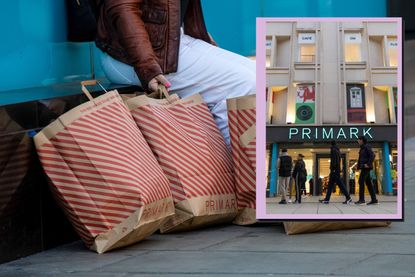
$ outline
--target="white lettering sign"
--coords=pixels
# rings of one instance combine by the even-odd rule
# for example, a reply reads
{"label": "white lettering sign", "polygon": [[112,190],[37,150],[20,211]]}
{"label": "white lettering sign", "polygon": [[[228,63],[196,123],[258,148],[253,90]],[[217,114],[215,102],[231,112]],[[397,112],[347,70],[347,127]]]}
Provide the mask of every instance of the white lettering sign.
{"label": "white lettering sign", "polygon": [[364,136],[368,137],[373,138],[373,137],[370,132],[372,128],[370,126],[368,129],[364,128],[363,132],[363,136]]}
{"label": "white lettering sign", "polygon": [[298,38],[298,43],[301,44],[315,44],[315,33],[299,33]]}
{"label": "white lettering sign", "polygon": [[361,34],[359,33],[346,33],[345,36],[345,43],[351,43],[360,44],[361,42]]}
{"label": "white lettering sign", "polygon": [[272,40],[271,39],[267,39],[266,42],[266,48],[269,49],[270,49],[272,44]]}
{"label": "white lettering sign", "polygon": [[289,128],[288,139],[291,140],[296,140],[300,139],[305,141],[310,140],[316,140],[320,138],[323,140],[356,140],[360,136],[364,136],[369,139],[373,139],[372,131],[372,127],[364,127],[360,128],[354,127],[342,127],[338,128],[328,127],[318,127],[314,129],[306,127],[293,127]]}
{"label": "white lettering sign", "polygon": [[388,41],[389,48],[397,48],[398,46],[398,42],[396,41]]}

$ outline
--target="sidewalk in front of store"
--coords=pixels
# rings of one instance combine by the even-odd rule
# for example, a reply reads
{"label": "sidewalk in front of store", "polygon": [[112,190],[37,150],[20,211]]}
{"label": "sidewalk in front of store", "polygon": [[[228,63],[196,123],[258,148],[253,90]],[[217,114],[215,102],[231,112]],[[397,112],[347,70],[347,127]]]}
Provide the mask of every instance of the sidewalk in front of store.
{"label": "sidewalk in front of store", "polygon": [[74,243],[8,263],[0,266],[0,276],[37,276],[41,277],[62,276],[189,276],[313,276],[329,275],[338,276],[415,276],[415,170],[409,170],[415,168],[415,139],[406,145],[406,158],[411,160],[406,163],[405,214],[405,222],[394,222],[390,227],[384,228],[359,229],[321,233],[286,236],[281,225],[272,225],[248,227],[234,226],[230,225],[189,232],[166,235],[155,234],[141,243],[100,255],[88,250],[79,242]]}
{"label": "sidewalk in front of store", "polygon": [[[341,203],[346,200],[344,196],[331,195],[330,204],[322,204],[317,200],[325,198],[322,196],[307,196],[306,198],[302,198],[302,204],[296,204],[291,203],[283,204],[277,204],[281,200],[280,196],[269,198],[265,201],[267,202],[266,208],[267,214],[396,214],[397,210],[397,196],[391,196],[379,195],[378,198],[379,204],[375,205],[356,205],[353,203],[345,205]],[[351,195],[353,201],[358,201],[358,195]],[[366,202],[370,202],[370,196],[366,194]],[[291,199],[294,201],[295,197]]]}

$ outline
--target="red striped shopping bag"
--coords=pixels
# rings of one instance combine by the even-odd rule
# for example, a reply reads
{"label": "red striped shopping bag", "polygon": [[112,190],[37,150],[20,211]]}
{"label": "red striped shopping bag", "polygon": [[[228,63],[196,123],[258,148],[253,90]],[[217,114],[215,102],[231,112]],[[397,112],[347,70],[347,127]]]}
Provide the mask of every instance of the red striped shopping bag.
{"label": "red striped shopping bag", "polygon": [[229,222],[235,217],[237,209],[234,188],[234,181],[232,160],[223,137],[217,127],[211,114],[201,96],[197,94],[181,100],[177,95],[169,96],[165,99],[153,99],[146,96],[138,96],[126,102],[135,120],[158,160],[163,170],[170,182],[170,187],[175,203],[175,216],[166,221],[160,232],[169,232],[183,230],[187,230],[205,225],[224,222]]}
{"label": "red striped shopping bag", "polygon": [[256,134],[256,99],[255,95],[250,95],[241,97],[229,99],[227,101],[229,126],[232,152],[232,156],[234,164],[237,202],[238,206],[238,214],[233,223],[241,225],[252,224],[256,222]]}
{"label": "red striped shopping bag", "polygon": [[[24,201],[22,192],[20,191],[22,183],[27,174],[32,163],[32,158],[33,144],[30,138],[24,133],[13,134],[0,136],[0,186],[1,190],[0,197],[0,214],[5,218],[9,215],[15,213],[19,208],[19,204]],[[2,119],[10,119],[7,117],[2,117]],[[10,120],[13,125],[16,123]],[[0,132],[3,131],[0,125]]]}
{"label": "red striped shopping bag", "polygon": [[174,213],[174,207],[168,181],[152,152],[117,91],[110,91],[94,99],[89,94],[84,85],[96,84],[95,80],[83,82],[83,90],[91,100],[64,114],[41,131],[34,138],[41,163],[50,181],[55,196],[78,233],[88,247],[100,253],[139,241],[156,231],[167,217]]}

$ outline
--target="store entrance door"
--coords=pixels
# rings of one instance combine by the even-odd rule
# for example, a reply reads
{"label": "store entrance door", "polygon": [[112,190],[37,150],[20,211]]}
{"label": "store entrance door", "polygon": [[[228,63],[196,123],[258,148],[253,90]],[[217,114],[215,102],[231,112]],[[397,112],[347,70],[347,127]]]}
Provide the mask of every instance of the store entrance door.
{"label": "store entrance door", "polygon": [[[314,175],[315,177],[314,184],[316,184],[316,190],[314,190],[317,194],[314,195],[320,195],[325,194],[327,190],[330,172],[330,154],[324,153],[318,154],[317,152],[316,156],[315,167],[315,171]],[[341,164],[342,168],[341,173],[341,177],[347,189],[348,189],[347,178],[348,170],[346,160],[346,154],[342,153],[341,156]],[[340,191],[336,183],[333,193]]]}

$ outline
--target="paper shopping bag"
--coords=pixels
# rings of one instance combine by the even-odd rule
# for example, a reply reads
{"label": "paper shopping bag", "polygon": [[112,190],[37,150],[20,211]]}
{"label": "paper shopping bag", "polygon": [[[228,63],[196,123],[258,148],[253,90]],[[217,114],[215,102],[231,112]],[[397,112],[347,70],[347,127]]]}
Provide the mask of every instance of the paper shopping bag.
{"label": "paper shopping bag", "polygon": [[227,100],[229,127],[233,160],[234,164],[237,202],[238,206],[238,214],[234,221],[235,224],[242,225],[252,224],[256,222],[256,134],[256,96],[254,95],[240,97]]}
{"label": "paper shopping bag", "polygon": [[354,229],[376,227],[387,227],[391,222],[372,222],[358,221],[354,222],[350,221],[340,221],[336,222],[324,221],[322,222],[284,222],[284,228],[287,235],[307,233],[321,232],[339,230]]}
{"label": "paper shopping bag", "polygon": [[[117,91],[109,91],[93,100],[83,85],[83,91],[89,96],[90,100],[64,114],[46,127],[34,137],[35,145],[42,165],[51,182],[52,191],[76,230],[87,246],[99,253],[140,241],[157,230],[165,219],[174,213],[174,207],[168,181],[128,110]],[[86,85],[95,84],[94,80],[82,83]]]}
{"label": "paper shopping bag", "polygon": [[170,187],[175,203],[175,215],[165,222],[160,229],[161,233],[194,229],[202,226],[232,221],[236,214],[237,209],[234,188],[234,180],[232,162],[229,151],[226,146],[224,139],[216,125],[212,116],[201,96],[197,94],[180,100],[177,95],[168,96],[164,99],[153,99],[143,95],[131,99],[126,102],[135,120],[158,160],[163,170],[170,182]]}
{"label": "paper shopping bag", "polygon": [[33,144],[31,139],[26,133],[20,132],[26,128],[20,125],[14,117],[16,117],[17,109],[11,106],[1,106],[0,109],[0,184],[1,191],[0,196],[0,214],[5,218],[9,215],[16,213],[20,208],[19,203],[24,202],[22,193],[19,193],[21,186],[21,184],[26,176],[32,163],[32,158]]}

